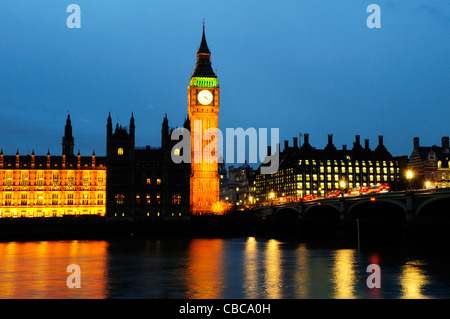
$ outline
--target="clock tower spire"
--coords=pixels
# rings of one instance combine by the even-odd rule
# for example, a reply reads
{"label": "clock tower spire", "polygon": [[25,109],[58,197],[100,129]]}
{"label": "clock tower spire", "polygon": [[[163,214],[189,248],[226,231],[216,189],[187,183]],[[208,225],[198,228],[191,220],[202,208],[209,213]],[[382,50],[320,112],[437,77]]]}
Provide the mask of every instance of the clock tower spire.
{"label": "clock tower spire", "polygon": [[[203,22],[203,32],[201,42],[197,54],[197,58],[196,67],[191,77],[188,89],[188,109],[191,132],[191,165],[190,188],[190,201],[192,214],[197,215],[213,213],[212,206],[219,201],[218,155],[218,138],[219,89],[218,79],[211,66],[211,53],[206,42],[205,27]],[[207,131],[214,134],[204,134]]]}

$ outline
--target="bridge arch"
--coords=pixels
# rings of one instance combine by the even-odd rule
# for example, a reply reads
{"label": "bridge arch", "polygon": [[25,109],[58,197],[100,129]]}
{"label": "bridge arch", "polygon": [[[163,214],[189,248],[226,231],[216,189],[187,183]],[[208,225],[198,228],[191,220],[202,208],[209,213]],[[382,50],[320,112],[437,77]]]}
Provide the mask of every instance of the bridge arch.
{"label": "bridge arch", "polygon": [[367,200],[362,200],[350,206],[346,213],[345,218],[347,229],[350,234],[356,235],[358,233],[362,241],[373,240],[377,241],[382,240],[390,240],[394,238],[402,238],[406,224],[406,205],[400,202],[393,200],[386,200],[377,198],[374,202],[367,198]]}
{"label": "bridge arch", "polygon": [[299,212],[296,208],[292,207],[280,207],[282,208],[278,208],[274,213],[274,218],[278,220],[298,220],[299,216]]}
{"label": "bridge arch", "polygon": [[428,199],[423,202],[419,205],[415,211],[415,214],[418,219],[436,219],[436,221],[441,220],[450,221],[450,194],[441,194],[443,195],[438,195]]}
{"label": "bridge arch", "polygon": [[321,203],[316,205],[310,206],[303,212],[302,216],[302,220],[307,221],[318,221],[322,220],[323,221],[338,222],[340,218],[340,212],[339,208],[334,205],[330,204],[325,204]]}
{"label": "bridge arch", "polygon": [[365,209],[368,211],[376,213],[376,212],[380,212],[380,218],[383,214],[381,213],[387,211],[397,211],[405,216],[406,216],[407,207],[405,203],[399,201],[387,199],[375,199],[375,201],[371,201],[369,198],[366,200],[362,200],[352,204],[346,211],[346,217],[352,218],[351,217],[357,214],[358,210]]}

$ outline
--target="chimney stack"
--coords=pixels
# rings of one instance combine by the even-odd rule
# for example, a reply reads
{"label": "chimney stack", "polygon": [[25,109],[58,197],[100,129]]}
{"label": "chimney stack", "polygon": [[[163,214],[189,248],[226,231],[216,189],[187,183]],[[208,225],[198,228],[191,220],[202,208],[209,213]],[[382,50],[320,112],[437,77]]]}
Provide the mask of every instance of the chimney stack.
{"label": "chimney stack", "polygon": [[444,148],[445,149],[450,147],[449,142],[449,138],[448,136],[446,137],[442,137],[442,148]]}
{"label": "chimney stack", "polygon": [[419,137],[415,137],[414,140],[414,150],[418,150],[419,148]]}
{"label": "chimney stack", "polygon": [[360,145],[360,135],[356,135],[355,137],[355,141],[356,145]]}
{"label": "chimney stack", "polygon": [[371,149],[369,147],[369,139],[365,139],[365,149],[367,150]]}
{"label": "chimney stack", "polygon": [[287,150],[289,148],[288,144],[288,140],[285,140],[284,143],[284,150]]}
{"label": "chimney stack", "polygon": [[299,138],[295,137],[293,139],[293,147],[296,148],[298,147],[298,139]]}

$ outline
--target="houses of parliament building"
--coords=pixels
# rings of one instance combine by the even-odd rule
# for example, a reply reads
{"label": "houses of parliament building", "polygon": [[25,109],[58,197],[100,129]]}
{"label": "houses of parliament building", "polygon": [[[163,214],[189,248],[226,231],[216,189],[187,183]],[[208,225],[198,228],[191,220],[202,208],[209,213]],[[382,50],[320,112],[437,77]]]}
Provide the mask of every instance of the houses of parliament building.
{"label": "houses of parliament building", "polygon": [[161,147],[135,147],[134,139],[135,131],[133,114],[128,128],[117,125],[113,131],[111,116],[107,118],[107,157],[96,156],[94,152],[89,156],[74,155],[74,140],[70,115],[67,118],[62,145],[62,156],[50,155],[38,156],[33,153],[21,156],[17,150],[16,155],[6,156],[0,150],[0,217],[54,217],[91,215],[98,216],[144,216],[148,217],[183,216],[189,214],[189,188],[190,164],[174,164],[169,157],[173,145],[170,136],[167,115],[163,120],[161,132]]}

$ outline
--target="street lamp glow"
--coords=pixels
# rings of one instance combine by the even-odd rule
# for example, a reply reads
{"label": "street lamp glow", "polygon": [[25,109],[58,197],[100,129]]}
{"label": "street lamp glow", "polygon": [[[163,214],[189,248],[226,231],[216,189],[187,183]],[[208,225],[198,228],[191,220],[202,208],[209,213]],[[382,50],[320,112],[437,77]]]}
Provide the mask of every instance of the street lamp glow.
{"label": "street lamp glow", "polygon": [[411,180],[413,177],[413,172],[410,170],[408,170],[406,174],[406,178],[409,180]]}

